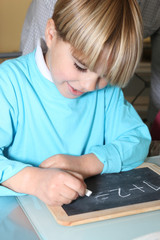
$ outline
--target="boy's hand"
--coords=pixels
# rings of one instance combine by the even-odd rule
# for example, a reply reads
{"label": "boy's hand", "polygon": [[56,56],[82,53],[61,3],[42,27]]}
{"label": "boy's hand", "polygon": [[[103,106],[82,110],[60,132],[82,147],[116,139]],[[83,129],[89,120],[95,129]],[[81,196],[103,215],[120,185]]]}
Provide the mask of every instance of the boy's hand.
{"label": "boy's hand", "polygon": [[56,206],[70,203],[74,200],[79,196],[84,196],[85,194],[86,186],[83,180],[82,176],[69,172],[59,169],[48,168],[44,168],[26,167],[18,173],[9,179],[2,183],[5,186],[17,192],[19,192],[33,195],[37,197],[47,204],[52,206]]}
{"label": "boy's hand", "polygon": [[80,196],[84,196],[85,194],[86,186],[81,176],[76,177],[75,178],[76,174],[67,172],[59,169],[55,169],[51,168],[46,169],[42,168],[44,169],[39,169],[42,171],[40,175],[40,178],[38,177],[39,186],[36,187],[36,192],[33,194],[35,195],[43,201],[49,205],[55,206],[59,205],[68,204]]}
{"label": "boy's hand", "polygon": [[67,155],[61,154],[55,155],[47,159],[40,164],[40,167],[43,168],[59,168],[67,171],[71,171],[76,172],[82,175],[84,179],[91,176],[96,175],[101,173],[103,169],[103,165],[95,155],[91,153],[92,154],[88,154],[80,156]]}

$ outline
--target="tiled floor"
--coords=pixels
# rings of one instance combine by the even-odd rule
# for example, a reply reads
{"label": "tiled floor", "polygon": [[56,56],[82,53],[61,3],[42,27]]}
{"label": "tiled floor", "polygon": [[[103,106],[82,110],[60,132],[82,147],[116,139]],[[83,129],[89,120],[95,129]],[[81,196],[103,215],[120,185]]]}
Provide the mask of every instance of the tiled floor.
{"label": "tiled floor", "polygon": [[150,85],[150,78],[151,72],[150,67],[150,63],[141,63],[138,68],[135,75],[133,77],[127,87],[123,90],[124,92],[125,98],[131,103],[132,103],[135,108],[142,118],[145,119],[147,118],[147,115],[149,103]]}
{"label": "tiled floor", "polygon": [[150,58],[151,50],[150,44],[147,44],[144,48],[142,60],[139,65],[136,71],[136,73],[131,80],[127,87],[123,90],[124,92],[125,97],[128,101],[132,103],[135,108],[143,120],[146,121],[148,117],[149,99],[150,99],[149,94],[150,96],[150,86],[151,66],[151,62]]}

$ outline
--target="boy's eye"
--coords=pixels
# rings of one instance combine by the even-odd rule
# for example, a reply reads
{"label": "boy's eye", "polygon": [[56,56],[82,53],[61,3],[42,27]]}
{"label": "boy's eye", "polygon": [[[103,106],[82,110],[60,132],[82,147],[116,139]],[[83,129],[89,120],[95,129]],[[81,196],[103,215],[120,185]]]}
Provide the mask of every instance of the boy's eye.
{"label": "boy's eye", "polygon": [[87,68],[83,68],[76,63],[74,63],[74,65],[79,71],[83,72],[87,72]]}

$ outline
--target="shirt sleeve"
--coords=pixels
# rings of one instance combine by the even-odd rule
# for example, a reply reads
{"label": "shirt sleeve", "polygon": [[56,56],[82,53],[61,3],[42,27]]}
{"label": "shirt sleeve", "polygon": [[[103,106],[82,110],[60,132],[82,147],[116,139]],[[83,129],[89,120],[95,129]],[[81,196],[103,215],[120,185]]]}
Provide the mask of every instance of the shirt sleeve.
{"label": "shirt sleeve", "polygon": [[9,159],[7,156],[9,155],[7,151],[8,146],[12,147],[12,143],[14,136],[16,133],[17,124],[18,120],[18,107],[14,89],[11,83],[7,79],[3,80],[3,74],[1,71],[0,76],[0,109],[1,113],[0,122],[0,196],[4,196],[19,195],[19,193],[15,193],[15,192],[7,188],[2,186],[1,183],[13,176],[27,166],[31,166],[32,165],[22,163],[22,162],[17,161],[14,159]]}
{"label": "shirt sleeve", "polygon": [[91,152],[95,154],[98,158],[104,165],[102,173],[113,173],[117,172],[130,170],[142,164],[147,156],[151,139],[149,131],[146,125],[142,121],[137,113],[131,104],[127,102],[124,98],[122,90],[116,87],[112,92],[110,91],[106,91],[105,110],[105,137],[103,146],[92,146]]}

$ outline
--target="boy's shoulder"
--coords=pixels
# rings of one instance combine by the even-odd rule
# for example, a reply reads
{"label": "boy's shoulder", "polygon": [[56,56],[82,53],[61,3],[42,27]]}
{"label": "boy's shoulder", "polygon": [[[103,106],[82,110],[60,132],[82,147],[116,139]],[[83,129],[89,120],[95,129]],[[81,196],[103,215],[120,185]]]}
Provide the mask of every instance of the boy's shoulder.
{"label": "boy's shoulder", "polygon": [[113,95],[111,96],[123,93],[121,88],[118,86],[114,86],[109,84],[102,90],[104,90],[104,94],[108,97],[108,95],[112,94],[110,95]]}
{"label": "boy's shoulder", "polygon": [[29,79],[30,73],[30,66],[35,67],[33,66],[35,61],[34,52],[32,52],[32,53],[12,59],[7,60],[0,64],[0,88],[7,89],[5,88],[10,88],[18,86],[20,83],[21,82],[25,82],[21,80],[24,79]]}
{"label": "boy's shoulder", "polygon": [[0,71],[4,71],[2,70],[6,71],[6,68],[9,72],[9,70],[13,71],[14,69],[16,70],[18,68],[23,68],[29,64],[31,61],[32,63],[34,59],[34,55],[35,55],[33,51],[32,53],[30,53],[26,55],[21,56],[17,58],[9,59],[5,61],[0,64]]}

